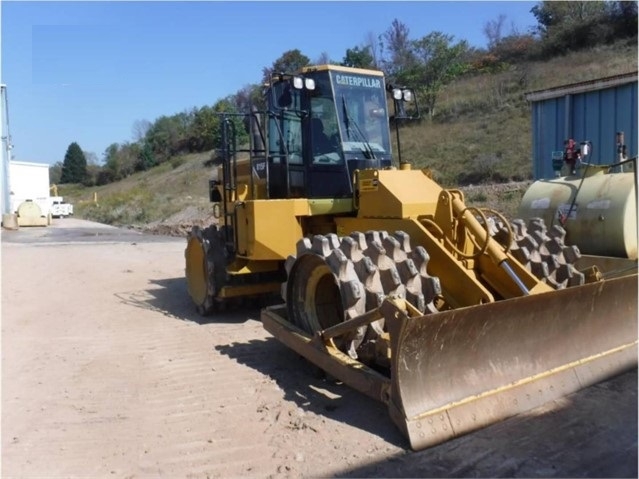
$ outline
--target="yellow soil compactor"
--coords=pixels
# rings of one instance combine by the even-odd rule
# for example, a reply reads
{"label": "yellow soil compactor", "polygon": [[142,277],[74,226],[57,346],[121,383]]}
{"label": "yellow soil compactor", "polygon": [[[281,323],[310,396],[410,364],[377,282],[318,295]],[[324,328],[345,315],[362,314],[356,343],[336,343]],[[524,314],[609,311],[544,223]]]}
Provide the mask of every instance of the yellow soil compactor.
{"label": "yellow soil compactor", "polygon": [[235,128],[237,118],[230,114],[221,118],[223,145],[217,179],[210,182],[211,202],[220,224],[203,229],[195,226],[188,237],[185,255],[188,290],[200,314],[213,314],[231,299],[279,293],[285,304],[267,307],[260,313],[264,327],[280,341],[340,381],[388,405],[390,416],[416,449],[425,448],[529,409],[637,366],[637,262],[633,259],[592,257],[584,268],[574,266],[583,259],[577,247],[565,245],[565,230],[558,224],[547,227],[541,218],[510,225],[499,213],[467,206],[462,191],[441,188],[425,170],[415,170],[400,159],[393,168],[389,122],[395,125],[399,150],[399,123],[416,116],[413,91],[386,84],[382,72],[331,66],[306,67],[297,74],[274,74],[267,91],[267,111],[249,113],[251,137],[247,158],[239,158]]}

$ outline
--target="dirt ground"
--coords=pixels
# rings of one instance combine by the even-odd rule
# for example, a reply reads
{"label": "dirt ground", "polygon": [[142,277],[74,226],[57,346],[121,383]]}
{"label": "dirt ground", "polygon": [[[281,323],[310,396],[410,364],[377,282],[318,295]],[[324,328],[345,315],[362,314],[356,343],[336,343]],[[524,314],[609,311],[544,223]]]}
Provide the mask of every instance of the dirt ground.
{"label": "dirt ground", "polygon": [[412,452],[389,418],[385,407],[339,384],[317,377],[310,366],[274,339],[260,326],[258,309],[235,310],[206,320],[197,316],[187,294],[184,276],[184,238],[144,235],[74,219],[55,220],[53,227],[2,231],[2,478],[58,477],[187,478],[232,477],[637,477],[637,374],[635,370],[533,411],[424,451]]}

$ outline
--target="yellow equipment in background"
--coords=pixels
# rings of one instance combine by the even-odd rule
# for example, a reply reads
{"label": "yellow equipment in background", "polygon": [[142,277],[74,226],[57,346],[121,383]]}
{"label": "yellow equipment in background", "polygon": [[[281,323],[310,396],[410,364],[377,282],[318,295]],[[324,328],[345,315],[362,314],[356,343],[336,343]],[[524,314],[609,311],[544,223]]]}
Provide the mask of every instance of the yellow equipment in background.
{"label": "yellow equipment in background", "polygon": [[[462,191],[445,189],[432,180],[428,171],[414,170],[399,157],[399,169],[393,166],[389,118],[395,126],[399,151],[399,123],[418,116],[412,90],[387,85],[381,72],[328,65],[304,68],[300,73],[274,75],[267,91],[268,111],[248,113],[252,132],[248,159],[239,160],[233,114],[222,116],[223,149],[217,180],[211,181],[211,196],[220,224],[203,229],[194,227],[187,240],[185,255],[188,291],[200,313],[211,314],[228,299],[280,292],[286,304],[263,309],[261,317],[264,327],[283,343],[346,384],[388,405],[390,415],[416,450],[429,446],[534,407],[637,365],[637,261],[620,264],[594,258],[582,272],[574,267],[580,256],[578,249],[564,244],[564,230],[537,222],[528,229],[514,231],[500,214],[466,205]],[[498,234],[490,226],[495,217],[505,226]],[[612,279],[604,279],[620,268],[625,271]],[[529,243],[516,243],[515,238],[524,235]]]}

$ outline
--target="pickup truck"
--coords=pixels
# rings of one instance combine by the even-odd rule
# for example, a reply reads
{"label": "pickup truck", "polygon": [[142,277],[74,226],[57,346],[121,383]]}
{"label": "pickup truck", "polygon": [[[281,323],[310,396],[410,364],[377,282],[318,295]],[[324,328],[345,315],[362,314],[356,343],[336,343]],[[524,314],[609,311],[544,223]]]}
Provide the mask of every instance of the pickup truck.
{"label": "pickup truck", "polygon": [[62,197],[52,197],[51,212],[52,217],[56,218],[60,218],[69,216],[73,215],[73,205],[69,203],[64,202]]}

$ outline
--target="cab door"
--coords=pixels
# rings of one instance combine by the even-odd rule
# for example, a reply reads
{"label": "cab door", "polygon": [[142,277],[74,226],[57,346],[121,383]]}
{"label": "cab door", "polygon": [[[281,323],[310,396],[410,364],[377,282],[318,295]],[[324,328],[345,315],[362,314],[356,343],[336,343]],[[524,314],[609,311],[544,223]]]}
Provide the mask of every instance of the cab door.
{"label": "cab door", "polygon": [[307,142],[308,146],[305,151],[309,167],[308,198],[336,198],[352,196],[352,184],[346,168],[344,156],[332,90],[329,85],[323,88],[321,79],[316,79],[316,83],[319,87],[316,91],[311,92],[309,117],[306,124]]}
{"label": "cab door", "polygon": [[302,91],[294,89],[291,85],[289,80],[283,80],[273,85],[269,101],[270,111],[273,112],[268,121],[268,138],[269,198],[273,199],[306,197],[306,175],[304,162],[302,121],[304,114],[301,109],[302,99]]}

